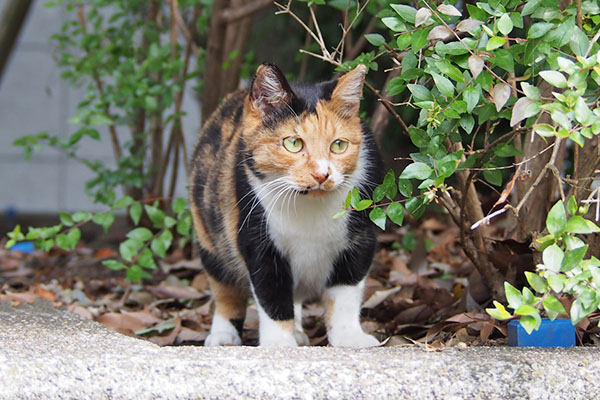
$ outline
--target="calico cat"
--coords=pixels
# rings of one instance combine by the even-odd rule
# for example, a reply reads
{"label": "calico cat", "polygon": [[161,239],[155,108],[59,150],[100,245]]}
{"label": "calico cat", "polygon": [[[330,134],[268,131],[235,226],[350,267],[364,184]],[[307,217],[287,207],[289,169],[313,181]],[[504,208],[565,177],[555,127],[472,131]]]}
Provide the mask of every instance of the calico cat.
{"label": "calico cat", "polygon": [[194,150],[191,179],[191,208],[200,247],[200,254],[215,302],[215,312],[210,333],[205,342],[206,346],[242,344],[240,337],[249,295],[254,297],[259,313],[259,341],[261,346],[295,346],[309,344],[301,323],[302,302],[324,294],[329,344],[336,346],[366,347],[378,345],[378,341],[360,328],[359,317],[365,280],[374,255],[376,243],[374,227],[365,212],[349,212],[344,218],[332,219],[341,208],[348,191],[356,186],[368,197],[379,180],[380,160],[372,134],[362,125],[359,116],[359,106],[366,70],[365,66],[359,66],[337,79],[322,83],[290,85],[278,68],[264,63],[257,70],[250,89],[236,92],[228,96],[205,124]]}

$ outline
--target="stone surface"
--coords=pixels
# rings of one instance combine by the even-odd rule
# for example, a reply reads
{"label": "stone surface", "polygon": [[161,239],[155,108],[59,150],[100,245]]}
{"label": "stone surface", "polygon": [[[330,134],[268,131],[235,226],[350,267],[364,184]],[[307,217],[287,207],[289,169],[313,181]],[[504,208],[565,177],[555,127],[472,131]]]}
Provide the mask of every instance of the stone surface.
{"label": "stone surface", "polygon": [[600,351],[595,348],[547,349],[509,348],[505,347],[454,349],[438,352],[429,352],[417,347],[388,347],[372,349],[348,349],[311,347],[291,349],[236,347],[221,348],[183,347],[161,348],[148,342],[124,336],[109,330],[101,325],[43,303],[16,307],[0,302],[0,399],[187,399],[204,398],[357,399],[403,398],[410,399],[496,399],[517,398],[590,399],[600,381]]}

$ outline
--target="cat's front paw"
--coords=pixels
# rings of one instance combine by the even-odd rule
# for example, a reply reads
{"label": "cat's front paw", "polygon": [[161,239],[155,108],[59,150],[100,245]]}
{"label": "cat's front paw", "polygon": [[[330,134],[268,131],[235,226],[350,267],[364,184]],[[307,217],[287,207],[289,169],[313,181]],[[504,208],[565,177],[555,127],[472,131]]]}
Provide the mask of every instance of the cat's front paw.
{"label": "cat's front paw", "polygon": [[359,332],[350,332],[352,331],[341,334],[330,334],[328,338],[331,345],[335,347],[375,347],[380,345],[379,341],[374,337],[361,331]]}
{"label": "cat's front paw", "polygon": [[281,334],[277,335],[269,334],[260,334],[260,347],[297,347],[298,343],[294,334],[288,333],[286,334]]}
{"label": "cat's front paw", "polygon": [[240,336],[236,333],[234,333],[227,331],[218,331],[216,332],[211,332],[205,340],[205,346],[222,346],[241,345],[242,343]]}

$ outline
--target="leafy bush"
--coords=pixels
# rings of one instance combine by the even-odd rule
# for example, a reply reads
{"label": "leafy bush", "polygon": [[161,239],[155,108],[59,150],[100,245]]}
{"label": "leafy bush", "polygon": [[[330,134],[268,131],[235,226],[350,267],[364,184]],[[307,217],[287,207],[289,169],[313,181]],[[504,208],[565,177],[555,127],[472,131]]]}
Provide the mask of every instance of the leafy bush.
{"label": "leafy bush", "polygon": [[[397,134],[408,136],[418,151],[410,154],[409,162],[397,179],[391,171],[369,200],[351,193],[344,205],[346,210],[371,208],[371,220],[383,229],[387,219],[402,224],[406,212],[418,218],[431,203],[441,206],[461,229],[460,241],[465,252],[480,272],[495,298],[504,299],[504,279],[487,256],[491,248],[486,226],[495,217],[511,211],[511,223],[521,240],[530,240],[529,235],[542,230],[543,217],[554,201],[557,186],[562,200],[575,193],[578,202],[598,194],[590,188],[599,161],[584,144],[597,139],[600,129],[600,111],[597,94],[600,84],[600,60],[598,40],[600,36],[600,7],[593,1],[572,2],[566,5],[548,1],[484,0],[476,4],[449,2],[437,5],[424,1],[407,4],[396,4],[385,1],[365,2],[349,5],[331,1],[331,7],[344,7],[348,17],[342,28],[340,43],[331,50],[319,33],[314,5],[308,6],[315,29],[302,22],[322,53],[300,50],[346,71],[359,62],[378,72],[385,66],[385,90],[378,90],[367,82],[367,88],[394,117]],[[349,31],[362,28],[366,39],[376,49],[346,60],[343,50]],[[495,205],[497,211],[485,216],[478,191],[483,185],[494,191],[505,186]],[[572,156],[572,179],[561,175],[560,164]],[[289,3],[279,11],[300,20]],[[405,110],[408,106],[419,114],[413,121]],[[576,144],[568,153],[564,144],[567,140]],[[361,22],[369,15],[376,20],[375,24]],[[509,197],[514,188],[517,201],[511,204]],[[395,199],[399,191],[403,199]]]}
{"label": "leafy bush", "polygon": [[[579,208],[575,199],[571,197],[567,203],[566,210],[563,201],[558,201],[548,214],[546,222],[547,235],[537,239],[542,256],[543,263],[537,265],[537,273],[525,272],[528,283],[539,296],[526,287],[520,291],[505,281],[506,295],[509,307],[513,309],[513,315],[500,303],[494,300],[494,308],[485,309],[491,316],[499,320],[505,320],[519,315],[521,325],[529,333],[539,328],[541,321],[540,315],[542,307],[548,317],[553,320],[560,315],[567,315],[575,325],[600,307],[600,261],[595,257],[584,259],[589,246],[577,236],[591,233],[600,232],[600,227],[583,217],[587,211],[587,207]],[[573,300],[568,313],[556,296],[569,295]]]}
{"label": "leafy bush", "polygon": [[[170,216],[158,207],[158,201],[151,204],[144,204],[135,201],[127,195],[115,202],[112,209],[106,212],[92,213],[85,211],[79,211],[71,214],[64,212],[60,213],[60,224],[48,227],[29,228],[25,233],[18,224],[13,231],[8,234],[9,239],[6,244],[7,249],[11,247],[17,242],[26,240],[35,242],[36,247],[45,251],[49,251],[55,247],[68,251],[75,249],[81,237],[81,226],[88,223],[92,223],[101,226],[106,232],[115,220],[114,212],[127,208],[130,217],[135,227],[126,234],[126,239],[119,246],[120,259],[108,259],[101,262],[108,268],[114,270],[125,270],[127,279],[134,282],[151,277],[148,271],[156,270],[157,266],[156,259],[163,259],[177,237],[179,247],[184,247],[192,238],[192,218],[187,206],[187,200],[183,198],[177,198],[171,204]],[[140,225],[144,212],[150,222],[150,228]]]}

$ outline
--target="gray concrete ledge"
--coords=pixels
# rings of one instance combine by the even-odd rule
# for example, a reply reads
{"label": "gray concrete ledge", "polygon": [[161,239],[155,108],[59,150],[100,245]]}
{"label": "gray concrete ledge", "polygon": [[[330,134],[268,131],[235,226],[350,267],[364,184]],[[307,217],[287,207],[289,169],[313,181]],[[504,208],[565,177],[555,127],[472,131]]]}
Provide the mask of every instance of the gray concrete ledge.
{"label": "gray concrete ledge", "polygon": [[600,350],[595,348],[545,349],[484,348],[453,349],[441,352],[427,352],[419,348],[393,347],[372,349],[304,348],[295,349],[174,347],[162,348],[148,342],[124,336],[44,302],[16,307],[0,302],[0,399],[215,399],[234,398],[301,399],[500,399],[514,398],[535,399],[590,399],[597,396],[600,379]]}

